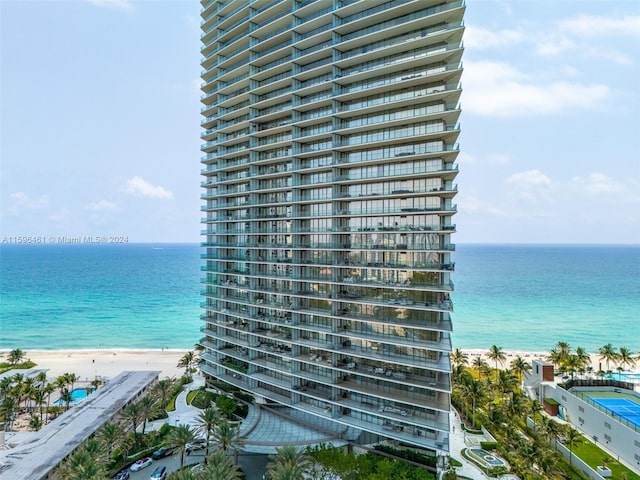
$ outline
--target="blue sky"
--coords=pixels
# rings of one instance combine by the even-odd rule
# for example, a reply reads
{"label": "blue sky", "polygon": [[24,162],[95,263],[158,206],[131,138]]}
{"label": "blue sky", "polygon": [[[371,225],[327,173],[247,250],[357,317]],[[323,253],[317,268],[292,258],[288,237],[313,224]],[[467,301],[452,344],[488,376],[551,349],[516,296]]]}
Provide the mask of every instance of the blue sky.
{"label": "blue sky", "polygon": [[[1,207],[1,236],[124,235],[132,242],[199,242],[200,214],[199,2],[181,1],[77,0],[71,1],[0,1],[1,78]],[[635,141],[640,135],[640,1],[487,1],[470,0],[467,4],[462,107],[462,126],[456,243],[640,243],[640,153]]]}

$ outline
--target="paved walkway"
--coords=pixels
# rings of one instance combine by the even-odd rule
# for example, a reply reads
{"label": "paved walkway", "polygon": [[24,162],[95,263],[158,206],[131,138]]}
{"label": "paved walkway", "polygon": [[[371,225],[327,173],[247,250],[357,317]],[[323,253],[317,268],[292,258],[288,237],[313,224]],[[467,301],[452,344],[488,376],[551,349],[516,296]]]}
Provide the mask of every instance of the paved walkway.
{"label": "paved walkway", "polygon": [[[276,414],[263,409],[256,405],[250,405],[247,418],[241,423],[240,430],[242,434],[246,436],[246,444],[242,452],[251,453],[270,454],[275,453],[275,448],[288,444],[303,446],[321,443],[330,443],[336,446],[346,445],[346,441],[336,440],[337,436],[329,434],[291,422]],[[156,430],[166,423],[172,426],[187,424],[196,429],[201,430],[201,425],[198,419],[201,410],[186,403],[187,396],[190,391],[197,390],[205,384],[203,377],[196,375],[193,382],[186,385],[185,389],[177,396],[174,411],[168,412],[168,418],[158,420],[147,425],[147,430]]]}
{"label": "paved walkway", "polygon": [[147,425],[147,430],[158,430],[166,423],[172,426],[176,426],[182,424],[187,424],[197,429],[200,429],[200,422],[197,420],[201,410],[187,404],[186,400],[189,392],[196,390],[205,385],[204,378],[195,374],[192,382],[186,385],[184,389],[179,394],[176,399],[174,411],[168,412],[168,418],[157,420]]}
{"label": "paved walkway", "polygon": [[469,446],[473,443],[471,438],[466,439],[466,435],[461,426],[459,416],[456,412],[452,410],[451,417],[450,448],[450,455],[458,461],[462,463],[462,466],[456,468],[456,474],[476,480],[486,480],[489,478],[477,467],[468,461],[462,456],[461,451]]}
{"label": "paved walkway", "polygon": [[[311,445],[323,442],[340,446],[345,445],[347,441],[337,439],[337,434],[333,435],[289,421],[279,415],[254,405],[250,405],[248,417],[241,424],[241,433],[247,437],[246,445],[243,451],[247,453],[271,454],[275,452],[275,448],[286,444],[305,445]],[[452,412],[451,417],[450,448],[451,456],[463,464],[455,469],[458,474],[474,480],[489,480],[487,476],[477,467],[463,458],[461,451],[465,448],[472,446],[476,443],[473,436],[467,436],[461,427],[458,413]],[[176,409],[169,413],[169,418],[156,421],[149,425],[149,429],[159,429],[165,422],[171,425],[188,424],[195,428],[200,428],[198,417],[201,410],[186,404],[187,395],[190,391],[198,389],[205,384],[203,377],[195,375],[193,382],[187,386],[178,396],[176,400]]]}

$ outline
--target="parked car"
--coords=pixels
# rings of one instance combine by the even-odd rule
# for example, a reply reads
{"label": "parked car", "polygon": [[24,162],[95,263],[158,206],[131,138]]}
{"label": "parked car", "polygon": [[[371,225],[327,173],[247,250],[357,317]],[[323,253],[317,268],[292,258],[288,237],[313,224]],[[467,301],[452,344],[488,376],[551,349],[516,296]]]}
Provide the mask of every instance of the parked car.
{"label": "parked car", "polygon": [[187,443],[186,446],[185,450],[187,454],[189,454],[194,451],[204,449],[206,445],[206,440],[202,439],[198,440],[197,440],[192,443]]}
{"label": "parked car", "polygon": [[152,457],[153,460],[157,460],[163,458],[172,454],[174,450],[173,448],[167,447],[162,447],[157,450],[153,452]]}
{"label": "parked car", "polygon": [[128,470],[124,470],[119,472],[115,475],[114,480],[129,480],[130,476],[130,474]]}
{"label": "parked car", "polygon": [[152,464],[153,460],[149,457],[144,457],[134,462],[130,467],[130,471],[134,472],[145,468]]}
{"label": "parked car", "polygon": [[154,471],[150,477],[150,480],[166,480],[167,474],[167,468],[164,466],[158,466]]}

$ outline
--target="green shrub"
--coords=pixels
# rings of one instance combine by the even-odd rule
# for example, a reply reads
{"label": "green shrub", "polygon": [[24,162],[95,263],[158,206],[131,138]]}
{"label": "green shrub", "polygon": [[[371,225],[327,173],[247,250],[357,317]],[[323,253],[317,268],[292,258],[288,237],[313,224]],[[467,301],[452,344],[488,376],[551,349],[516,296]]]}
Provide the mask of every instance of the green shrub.
{"label": "green shrub", "polygon": [[231,419],[233,416],[237,409],[237,404],[235,399],[228,397],[220,395],[216,399],[215,403],[218,408],[227,418]]}
{"label": "green shrub", "polygon": [[191,404],[195,407],[201,409],[205,409],[210,407],[212,402],[216,401],[219,395],[202,389],[197,391],[196,391]]}
{"label": "green shrub", "polygon": [[481,448],[488,451],[496,450],[498,447],[498,442],[482,441],[480,443]]}
{"label": "green shrub", "polygon": [[435,467],[437,462],[437,457],[423,454],[409,449],[398,449],[385,445],[375,445],[374,449],[403,459],[408,460],[428,466]]}
{"label": "green shrub", "polygon": [[253,404],[255,400],[253,396],[252,395],[242,391],[239,391],[235,393],[234,394],[235,397],[248,403]]}
{"label": "green shrub", "polygon": [[29,369],[35,367],[36,365],[33,361],[29,360],[16,364],[17,365],[12,365],[8,362],[0,362],[0,373],[3,373],[10,370],[15,369]]}
{"label": "green shrub", "polygon": [[509,471],[506,467],[502,466],[492,467],[488,472],[489,476],[496,477],[503,475],[509,472]]}
{"label": "green shrub", "polygon": [[238,388],[235,386],[231,384],[218,380],[213,380],[209,382],[209,384],[212,388],[218,389],[222,391],[230,393],[235,392],[239,392]]}

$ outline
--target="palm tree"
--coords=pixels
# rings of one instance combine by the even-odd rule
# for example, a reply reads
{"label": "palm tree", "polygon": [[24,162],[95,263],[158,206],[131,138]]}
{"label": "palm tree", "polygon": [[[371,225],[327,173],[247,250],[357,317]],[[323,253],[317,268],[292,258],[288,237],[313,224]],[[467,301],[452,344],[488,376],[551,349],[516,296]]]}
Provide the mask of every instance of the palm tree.
{"label": "palm tree", "polygon": [[617,354],[619,364],[623,367],[627,366],[631,367],[635,366],[636,362],[633,352],[629,349],[625,347],[620,347],[618,355]]}
{"label": "palm tree", "polygon": [[487,370],[488,366],[486,362],[481,356],[477,356],[474,360],[472,366],[476,369],[478,373],[478,377],[481,378],[481,373]]}
{"label": "palm tree", "polygon": [[53,384],[57,390],[58,389],[61,393],[62,389],[63,389],[67,387],[67,378],[63,375],[57,377]]}
{"label": "palm tree", "polygon": [[32,413],[33,408],[31,406],[31,401],[35,390],[36,380],[32,377],[28,377],[23,379],[22,386],[22,393],[26,399],[26,408],[29,413]]}
{"label": "palm tree", "polygon": [[591,365],[591,358],[590,356],[583,347],[577,347],[575,351],[575,355],[578,359],[580,364],[580,368],[584,368],[586,371]]}
{"label": "palm tree", "polygon": [[510,362],[510,367],[514,374],[518,377],[520,381],[522,381],[524,374],[528,373],[531,369],[531,364],[525,360],[520,356],[515,356],[517,357]]}
{"label": "palm tree", "polygon": [[615,361],[618,356],[614,348],[610,342],[602,347],[598,351],[600,361],[605,359],[607,367],[607,371],[610,370],[609,365],[611,361]]}
{"label": "palm tree", "polygon": [[[546,448],[545,450],[541,451],[537,463],[544,474],[544,478],[560,478],[564,478],[564,474],[563,476],[558,469],[559,460],[558,456]],[[562,475],[559,477],[558,474]]]}
{"label": "palm tree", "polygon": [[451,360],[455,367],[456,366],[464,366],[468,365],[468,355],[458,348],[457,348],[452,352],[451,356]]}
{"label": "palm tree", "polygon": [[311,465],[311,460],[303,450],[298,450],[294,445],[286,445],[275,449],[277,454],[269,456],[270,460],[267,468],[270,478],[277,480],[302,480]]}
{"label": "palm tree", "polygon": [[45,396],[47,395],[45,389],[41,388],[36,388],[32,393],[31,397],[34,402],[35,406],[39,409],[39,415],[40,423],[42,423],[44,415],[43,406],[45,403]]}
{"label": "palm tree", "polygon": [[575,429],[569,426],[565,434],[566,439],[569,444],[569,456],[570,466],[572,463],[572,451],[573,445],[581,440],[581,434]]}
{"label": "palm tree", "polygon": [[217,444],[220,449],[227,455],[231,449],[234,451],[234,464],[237,464],[238,450],[244,446],[245,440],[241,435],[238,426],[232,424],[226,420],[222,420],[215,425],[212,431],[212,437],[213,443]]}
{"label": "palm tree", "polygon": [[185,368],[185,376],[189,379],[191,378],[191,374],[194,366],[198,363],[193,351],[188,351],[180,360],[176,366],[180,368]]}
{"label": "palm tree", "polygon": [[560,341],[556,343],[556,348],[560,353],[563,358],[564,358],[568,357],[571,353],[571,346],[566,342]]}
{"label": "palm tree", "polygon": [[210,407],[201,412],[198,417],[198,421],[202,430],[205,434],[205,438],[206,442],[205,447],[205,463],[207,462],[207,458],[209,454],[209,447],[212,431],[217,423],[220,421],[220,415],[218,411],[214,408]]}
{"label": "palm tree", "polygon": [[475,414],[476,406],[477,402],[481,400],[485,396],[485,392],[483,384],[479,380],[472,379],[464,385],[462,391],[464,397],[467,401],[471,403],[472,407],[472,424],[475,429]]}
{"label": "palm tree", "polygon": [[132,425],[132,431],[137,434],[137,428],[139,423],[141,419],[141,409],[138,403],[131,403],[124,408],[122,412],[122,417]]}
{"label": "palm tree", "polygon": [[7,359],[11,366],[14,366],[21,362],[25,357],[27,355],[20,349],[14,349],[9,352]]}
{"label": "palm tree", "polygon": [[55,391],[56,387],[51,383],[47,383],[44,387],[43,391],[44,391],[47,397],[47,405],[46,409],[47,413],[45,421],[45,423],[48,423],[49,419],[50,401],[51,394]]}
{"label": "palm tree", "polygon": [[60,394],[60,398],[65,404],[65,409],[68,410],[73,399],[71,392],[68,388],[64,387],[61,391]]}
{"label": "palm tree", "polygon": [[544,358],[549,362],[553,363],[556,368],[560,366],[564,359],[564,356],[562,352],[558,349],[554,347],[550,350],[548,355]]}
{"label": "palm tree", "polygon": [[184,467],[184,462],[187,444],[194,442],[196,438],[196,432],[189,424],[181,424],[174,428],[166,437],[166,444],[171,447],[176,448],[180,450],[180,468]]}
{"label": "palm tree", "polygon": [[106,446],[99,440],[95,438],[90,438],[92,439],[87,440],[83,448],[91,457],[91,458],[104,464],[108,458],[107,455],[108,451]]}
{"label": "palm tree", "polygon": [[66,373],[62,376],[64,376],[67,382],[67,384],[71,386],[71,390],[73,390],[75,382],[77,382],[80,378],[77,374],[73,373]]}
{"label": "palm tree", "polygon": [[158,397],[160,401],[160,405],[162,409],[165,409],[167,404],[168,398],[175,381],[170,378],[166,378],[158,381],[154,386],[152,391],[154,395]]}
{"label": "palm tree", "polygon": [[145,434],[146,425],[148,421],[156,415],[158,410],[158,406],[155,402],[153,398],[149,396],[144,396],[138,403],[140,411],[140,419],[143,423],[142,428],[142,434]]}
{"label": "palm tree", "polygon": [[537,422],[536,420],[543,410],[543,406],[541,404],[538,400],[534,399],[529,405],[529,410],[532,416],[532,419],[534,423],[534,432],[536,431],[537,427]]}
{"label": "palm tree", "polygon": [[110,422],[106,422],[96,433],[96,437],[108,448],[108,456],[110,458],[114,450],[118,445],[125,438],[126,434],[123,427],[119,424]]}
{"label": "palm tree", "polygon": [[304,480],[303,474],[295,465],[275,463],[268,466],[267,472],[271,480]]}
{"label": "palm tree", "polygon": [[502,348],[495,345],[492,345],[489,350],[487,354],[487,358],[491,360],[495,361],[496,369],[496,382],[498,379],[498,363],[502,364],[506,360],[506,356],[503,351]]}
{"label": "palm tree", "polygon": [[3,421],[3,430],[6,431],[11,428],[16,410],[18,408],[18,404],[14,396],[5,396],[0,404],[0,417]]}
{"label": "palm tree", "polygon": [[557,450],[557,443],[558,437],[564,432],[564,427],[553,419],[549,417],[545,417],[543,423],[546,434],[549,441],[553,440],[553,442],[556,452]]}
{"label": "palm tree", "polygon": [[105,467],[98,461],[92,458],[90,453],[85,448],[81,448],[67,459],[58,471],[58,477],[63,480],[94,480],[106,478],[107,474]]}
{"label": "palm tree", "polygon": [[189,469],[185,469],[181,470],[178,470],[171,473],[167,478],[167,480],[203,480],[203,476],[202,476],[195,472]]}
{"label": "palm tree", "polygon": [[564,364],[567,371],[571,376],[571,380],[573,380],[575,374],[582,366],[582,362],[577,355],[572,354],[567,357]]}
{"label": "palm tree", "polygon": [[29,423],[28,427],[33,431],[39,431],[42,427],[42,422],[41,417],[36,416],[32,416],[29,422]]}
{"label": "palm tree", "polygon": [[234,465],[226,454],[221,450],[217,450],[205,458],[206,465],[203,471],[203,478],[207,480],[240,480],[242,476],[236,465]]}
{"label": "palm tree", "polygon": [[512,394],[518,385],[518,380],[516,376],[514,376],[512,372],[507,370],[508,371],[500,370],[499,373],[498,378],[495,385],[497,389],[502,395],[503,397],[506,395]]}

